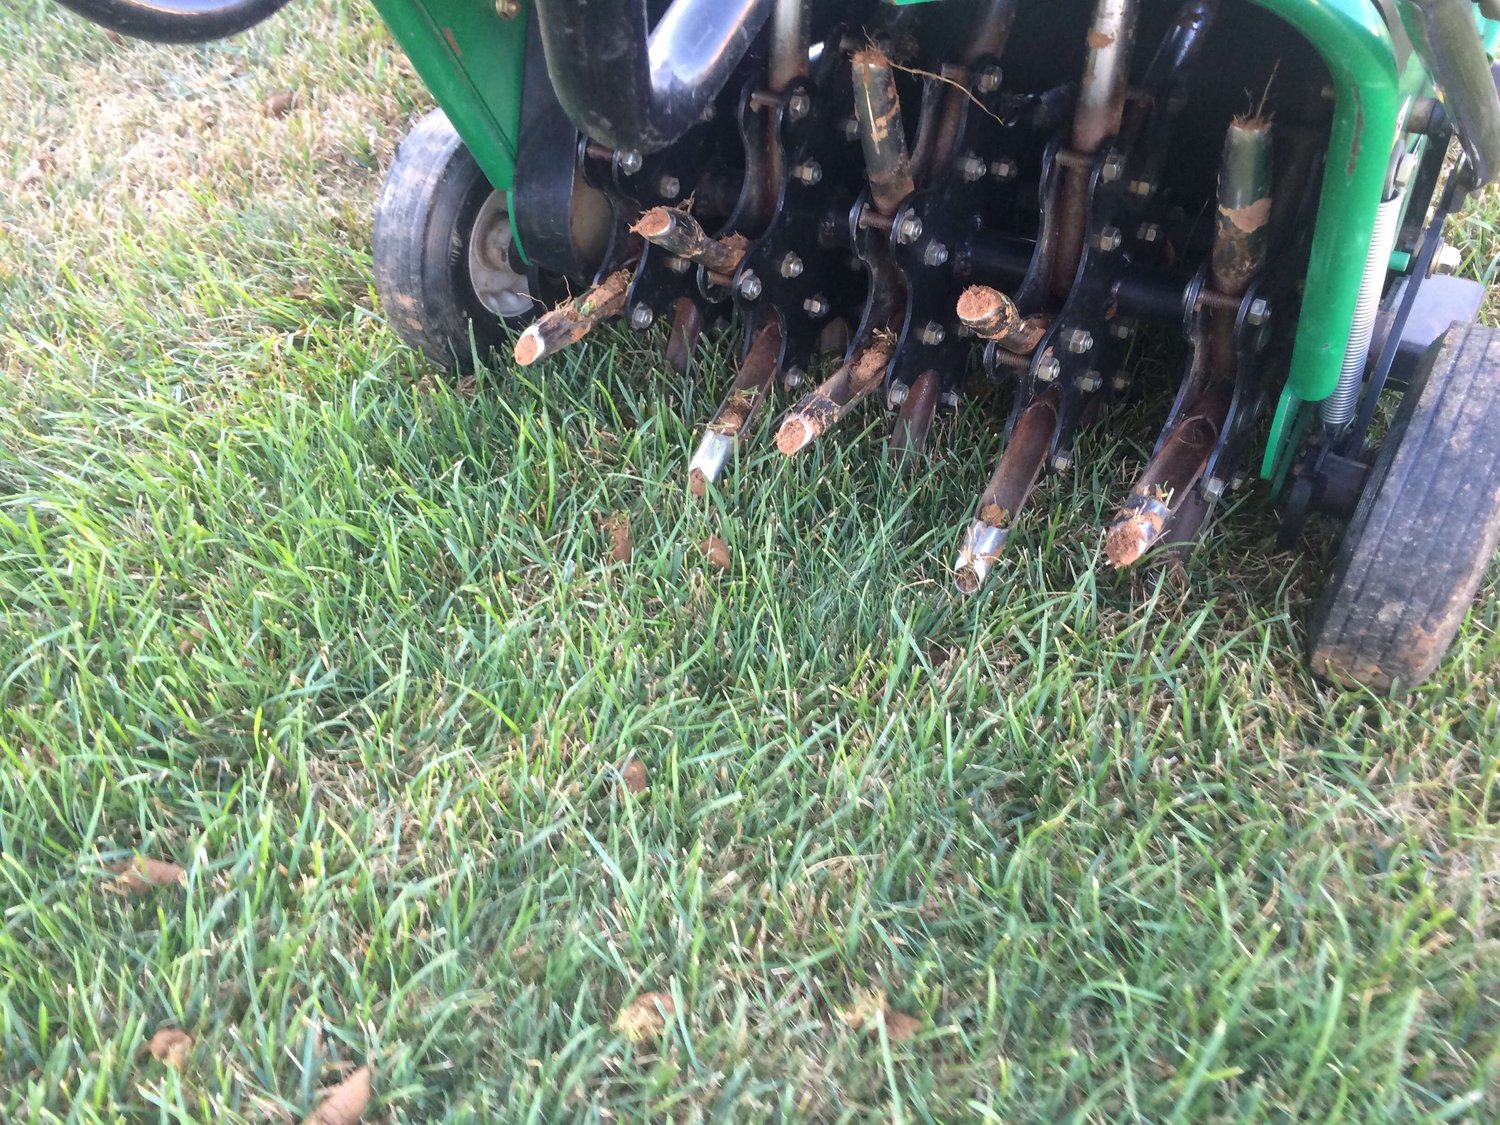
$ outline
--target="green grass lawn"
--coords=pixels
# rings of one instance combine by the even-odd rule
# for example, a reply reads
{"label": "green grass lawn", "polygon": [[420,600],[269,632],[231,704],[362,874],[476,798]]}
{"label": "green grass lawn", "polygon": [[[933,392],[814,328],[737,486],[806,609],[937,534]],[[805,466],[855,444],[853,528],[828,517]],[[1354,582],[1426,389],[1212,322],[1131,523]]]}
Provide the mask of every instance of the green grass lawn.
{"label": "green grass lawn", "polygon": [[[399,346],[371,294],[368,225],[383,165],[427,98],[366,5],[304,2],[242,41],[189,51],[121,44],[32,0],[0,15],[0,1120],[297,1121],[354,1065],[374,1068],[374,1122],[696,1119],[1495,1121],[1500,1115],[1500,620],[1491,585],[1434,683],[1400,701],[1318,686],[1301,665],[1303,621],[1327,558],[1276,551],[1270,502],[1248,489],[1178,576],[1117,575],[1102,565],[1100,534],[1160,420],[1141,408],[1085,443],[1073,474],[1047,485],[983,597],[960,599],[944,572],[1000,441],[994,414],[976,405],[942,426],[928,469],[908,482],[882,465],[883,420],[873,408],[792,464],[771,448],[772,410],[721,494],[691,503],[683,475],[695,431],[726,385],[730,344],[710,344],[698,376],[676,378],[658,360],[664,337],[612,334],[528,372],[498,368],[451,387]],[[181,865],[183,882],[131,890],[112,873],[136,854]],[[1462,225],[1471,268],[1483,273],[1497,254],[1493,206]],[[161,1027],[193,1038],[178,1066],[144,1049]],[[610,562],[608,518],[629,518],[634,557]],[[728,570],[711,567],[697,546],[709,534],[728,542]],[[284,89],[298,96],[286,117],[262,107]]]}

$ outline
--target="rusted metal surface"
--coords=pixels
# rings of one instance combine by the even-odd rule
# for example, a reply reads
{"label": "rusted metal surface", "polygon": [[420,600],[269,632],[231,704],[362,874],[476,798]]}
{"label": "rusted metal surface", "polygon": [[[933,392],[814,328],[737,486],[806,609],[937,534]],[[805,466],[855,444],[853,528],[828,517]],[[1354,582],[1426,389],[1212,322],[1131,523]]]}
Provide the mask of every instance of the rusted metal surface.
{"label": "rusted metal surface", "polygon": [[666,351],[667,363],[676,374],[685,375],[690,369],[693,355],[704,326],[703,312],[694,301],[687,297],[677,298],[673,308],[673,320]]}
{"label": "rusted metal surface", "polygon": [[551,354],[580,340],[599,323],[623,312],[633,268],[623,268],[609,275],[601,282],[583,295],[568,301],[547,313],[522,333],[514,348],[514,358],[521,366],[528,366]]}
{"label": "rusted metal surface", "polygon": [[886,54],[876,47],[867,47],[853,52],[852,65],[856,118],[866,165],[871,201],[876,210],[885,215],[891,215],[915,188],[894,73]]}
{"label": "rusted metal surface", "polygon": [[776,0],[772,18],[771,55],[768,77],[771,91],[779,93],[795,80],[807,77],[809,72],[808,0]]}
{"label": "rusted metal surface", "polygon": [[689,489],[694,496],[704,496],[710,483],[716,480],[736,445],[749,428],[774,383],[782,338],[780,321],[772,316],[758,330],[740,366],[731,388],[708,425],[689,466]]}
{"label": "rusted metal surface", "polygon": [[1232,296],[1241,297],[1265,264],[1268,250],[1268,228],[1272,210],[1272,131],[1269,119],[1237,116],[1229,125],[1221,164],[1211,270],[1215,291]]}
{"label": "rusted metal surface", "polygon": [[[983,58],[999,58],[1003,55],[1018,8],[1018,0],[986,0],[978,8],[960,57],[964,66],[971,69]],[[931,131],[931,140],[919,135],[918,144],[926,149],[922,165],[926,167],[928,176],[940,176],[953,157],[954,147],[966,110],[972,106],[968,90],[950,87],[945,92],[941,111]],[[967,79],[972,83],[975,75],[970,74]],[[914,155],[913,164],[919,163]]]}
{"label": "rusted metal surface", "polygon": [[966,533],[954,570],[955,582],[962,593],[974,593],[982,585],[993,563],[1003,548],[1015,519],[1035,486],[1044,465],[1058,421],[1059,396],[1055,387],[1036,397],[1020,414],[989,482],[979,499],[977,515]]}
{"label": "rusted metal surface", "polygon": [[1106,533],[1105,550],[1107,560],[1116,567],[1128,566],[1142,557],[1167,532],[1201,476],[1228,412],[1233,386],[1221,380],[1210,385],[1173,428],[1138,480]]}
{"label": "rusted metal surface", "polygon": [[834,317],[827,322],[820,331],[817,346],[819,352],[823,354],[842,354],[848,351],[851,335],[849,322],[844,317]]}
{"label": "rusted metal surface", "polygon": [[[1086,63],[1072,123],[1071,144],[1072,153],[1090,156],[1097,154],[1104,141],[1120,132],[1128,90],[1129,68],[1138,13],[1138,0],[1097,0],[1087,35]],[[1086,227],[1089,174],[1086,169],[1064,164],[1059,189],[1057,230],[1050,266],[1049,288],[1054,297],[1063,298],[1070,292],[1082,253]]]}
{"label": "rusted metal surface", "polygon": [[710,238],[691,215],[678,208],[659,206],[646,211],[632,227],[632,232],[675,255],[703,265],[714,274],[732,275],[746,253],[748,242],[743,235],[736,234],[720,239]]}
{"label": "rusted metal surface", "polygon": [[930,370],[921,374],[912,384],[905,399],[902,403],[888,442],[887,455],[891,464],[915,463],[925,450],[939,397],[940,381],[936,372]]}
{"label": "rusted metal surface", "polygon": [[1209,341],[1209,378],[1234,379],[1237,367],[1233,334],[1239,300],[1266,264],[1269,244],[1268,232],[1272,214],[1272,128],[1268,118],[1236,117],[1229,126],[1221,160],[1210,267],[1212,287],[1217,298],[1233,298],[1235,303],[1210,308],[1207,314]]}
{"label": "rusted metal surface", "polygon": [[775,439],[778,449],[785,455],[794,455],[814,441],[845,416],[851,407],[880,387],[894,349],[894,337],[882,334],[858,352],[852,360],[844,364],[820,386],[800,400],[783,420]]}
{"label": "rusted metal surface", "polygon": [[1023,316],[1008,296],[988,286],[976,285],[967,288],[960,296],[956,310],[959,320],[980,338],[999,341],[1002,347],[1017,354],[1028,354],[1034,351],[1046,333],[1047,320],[1040,316]]}

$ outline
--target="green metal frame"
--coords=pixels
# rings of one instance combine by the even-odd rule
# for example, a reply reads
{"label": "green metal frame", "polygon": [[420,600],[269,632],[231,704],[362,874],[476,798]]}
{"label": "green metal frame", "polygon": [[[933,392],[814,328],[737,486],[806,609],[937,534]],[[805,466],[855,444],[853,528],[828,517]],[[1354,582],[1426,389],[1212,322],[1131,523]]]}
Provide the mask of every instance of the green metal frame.
{"label": "green metal frame", "polygon": [[513,186],[520,116],[527,19],[525,0],[404,0],[372,0],[387,26],[493,186],[509,192]]}
{"label": "green metal frame", "polygon": [[[1327,397],[1337,384],[1365,264],[1369,239],[1405,114],[1429,81],[1415,57],[1400,71],[1390,33],[1372,0],[1252,0],[1301,33],[1324,58],[1334,86],[1334,117],[1302,307],[1288,377],[1275,413],[1261,468],[1262,476],[1274,478],[1287,467],[1305,423],[1307,405]],[[507,192],[513,186],[520,110],[526,22],[524,2],[480,0],[373,0],[378,10],[494,186]]]}
{"label": "green metal frame", "polygon": [[1334,87],[1334,115],[1314,236],[1290,370],[1275,413],[1261,468],[1262,476],[1273,477],[1288,463],[1300,435],[1299,418],[1303,405],[1324,399],[1335,389],[1343,362],[1376,217],[1403,114],[1425,79],[1414,59],[1406,74],[1398,74],[1394,44],[1379,11],[1370,0],[1252,0],[1298,30],[1323,57]]}

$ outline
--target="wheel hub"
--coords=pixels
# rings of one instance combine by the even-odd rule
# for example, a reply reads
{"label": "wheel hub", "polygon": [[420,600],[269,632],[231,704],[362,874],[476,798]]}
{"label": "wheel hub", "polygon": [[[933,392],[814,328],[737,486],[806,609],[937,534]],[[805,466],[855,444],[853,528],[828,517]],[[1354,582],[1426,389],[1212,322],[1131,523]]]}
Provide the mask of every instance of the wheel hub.
{"label": "wheel hub", "polygon": [[513,233],[505,193],[497,191],[488,198],[477,215],[469,242],[468,255],[469,276],[476,296],[486,309],[504,320],[532,313],[535,304],[525,275],[515,271],[511,264],[510,254],[513,242]]}

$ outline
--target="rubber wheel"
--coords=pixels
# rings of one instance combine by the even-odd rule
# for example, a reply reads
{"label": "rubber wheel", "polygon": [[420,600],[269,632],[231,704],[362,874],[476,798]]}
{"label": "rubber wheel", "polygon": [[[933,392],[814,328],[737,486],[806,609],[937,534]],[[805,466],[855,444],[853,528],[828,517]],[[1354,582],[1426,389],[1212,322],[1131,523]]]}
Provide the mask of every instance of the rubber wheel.
{"label": "rubber wheel", "polygon": [[1500,332],[1490,327],[1456,323],[1429,352],[1401,402],[1342,543],[1330,579],[1310,621],[1310,660],[1315,673],[1335,682],[1387,691],[1394,683],[1413,688],[1433,672],[1452,641],[1496,553],[1500,537]]}
{"label": "rubber wheel", "polygon": [[[427,114],[401,143],[385,178],[376,205],[373,234],[373,264],[377,292],[388,319],[404,341],[450,371],[464,372],[504,342],[506,322],[518,326],[532,320],[537,312],[524,276],[510,267],[510,233],[504,193],[496,192],[440,109]],[[476,278],[486,293],[481,298]]]}

